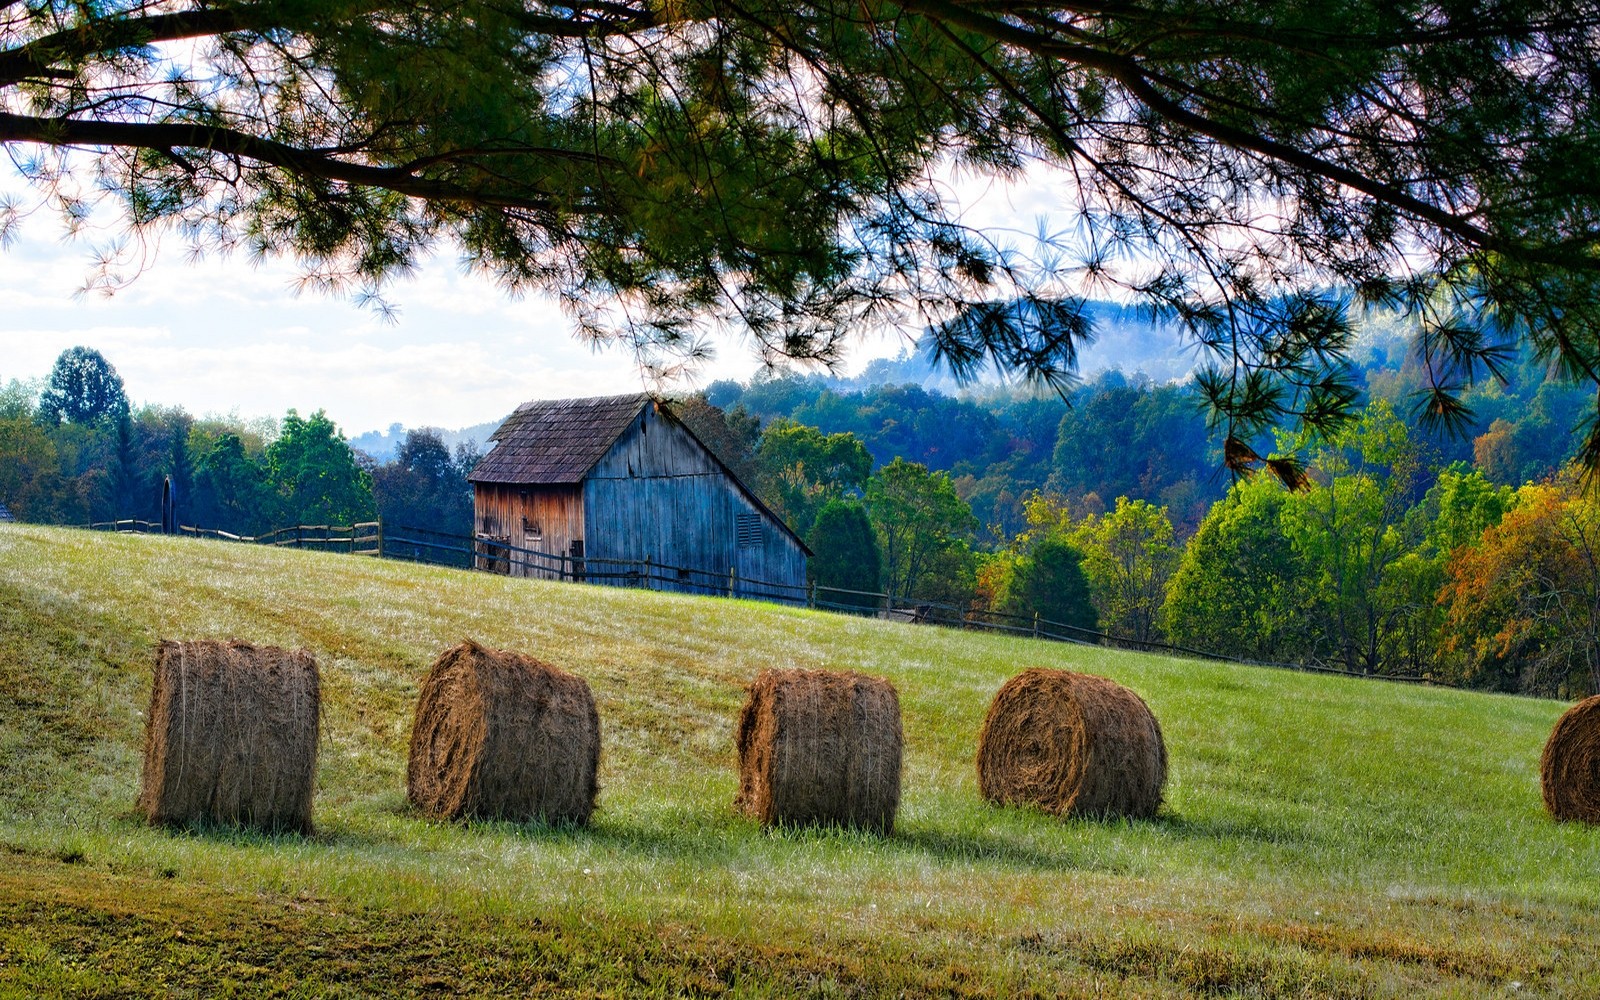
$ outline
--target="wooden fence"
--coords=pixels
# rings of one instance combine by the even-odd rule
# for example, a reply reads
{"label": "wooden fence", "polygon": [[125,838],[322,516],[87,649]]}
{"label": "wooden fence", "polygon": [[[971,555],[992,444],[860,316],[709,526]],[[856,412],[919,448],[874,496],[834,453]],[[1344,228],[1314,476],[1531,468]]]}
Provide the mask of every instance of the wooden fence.
{"label": "wooden fence", "polygon": [[[284,547],[305,548],[370,556],[383,556],[382,523],[375,521],[344,526],[332,525],[299,525],[282,528],[259,536],[240,535],[215,529],[206,529],[190,526],[178,526],[171,534]],[[90,529],[130,533],[163,533],[163,525],[158,522],[128,519],[90,524]]]}
{"label": "wooden fence", "polygon": [[[916,623],[1266,667],[1411,683],[1439,683],[1430,678],[1413,675],[1357,672],[1320,662],[1290,663],[1244,659],[1185,646],[1117,636],[1043,618],[1037,612],[1027,615],[982,611],[942,602],[900,597],[887,593],[808,585],[799,586],[741,577],[730,567],[727,574],[661,564],[650,559],[590,559],[521,548],[488,536],[464,536],[407,526],[385,525],[381,520],[345,526],[296,525],[254,537],[181,525],[172,534],[237,542],[341,552],[371,557],[405,560],[464,569],[567,581],[715,596],[753,598],[830,611]],[[90,524],[92,530],[162,534],[160,522],[121,520]]]}

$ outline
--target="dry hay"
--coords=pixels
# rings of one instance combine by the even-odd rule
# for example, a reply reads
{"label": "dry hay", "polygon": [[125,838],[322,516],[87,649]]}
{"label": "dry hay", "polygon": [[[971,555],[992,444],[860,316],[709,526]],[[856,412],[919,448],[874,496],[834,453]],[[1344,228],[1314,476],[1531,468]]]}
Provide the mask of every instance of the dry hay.
{"label": "dry hay", "polygon": [[158,646],[150,708],[147,718],[139,807],[151,823],[183,825],[216,823],[276,831],[310,832],[320,710],[319,668],[310,653],[232,641],[162,642]]}
{"label": "dry hay", "polygon": [[995,695],[979,737],[977,761],[980,792],[987,800],[1005,804],[1030,804],[1060,816],[1106,816],[1151,817],[1159,809],[1168,761],[1159,724],[1140,696],[1107,678],[1058,670],[1030,669],[1010,679]]}
{"label": "dry hay", "polygon": [[1548,812],[1559,821],[1575,820],[1593,824],[1600,823],[1600,694],[1581,701],[1563,714],[1554,727],[1542,753],[1540,768],[1543,799]]}
{"label": "dry hay", "polygon": [[421,686],[408,761],[407,786],[409,801],[431,816],[450,819],[476,818],[582,824],[588,821],[596,801],[600,743],[599,716],[586,681],[519,652],[489,649],[468,640],[441,653]]}
{"label": "dry hay", "polygon": [[834,824],[891,833],[900,795],[902,728],[897,692],[887,680],[852,673],[794,669],[763,671],[750,685],[737,730],[740,788],[734,807],[765,824]]}

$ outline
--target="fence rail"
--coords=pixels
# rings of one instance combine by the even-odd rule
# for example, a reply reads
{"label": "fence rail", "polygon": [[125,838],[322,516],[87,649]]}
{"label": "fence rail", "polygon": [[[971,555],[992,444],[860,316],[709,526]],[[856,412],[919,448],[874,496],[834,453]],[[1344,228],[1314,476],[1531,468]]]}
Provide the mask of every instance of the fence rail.
{"label": "fence rail", "polygon": [[[731,566],[727,573],[661,564],[650,559],[591,558],[542,552],[514,546],[503,540],[481,535],[465,536],[412,526],[389,525],[379,521],[344,525],[294,525],[253,537],[192,526],[178,526],[173,534],[235,542],[339,552],[498,573],[566,581],[716,596],[762,599],[830,611],[969,630],[979,630],[1054,641],[1175,655],[1231,663],[1415,684],[1439,684],[1429,677],[1406,674],[1363,673],[1316,661],[1292,663],[1246,659],[1175,644],[1117,636],[1031,615],[976,610],[944,602],[904,598],[885,593],[811,585],[801,586],[739,576]],[[127,519],[89,524],[89,529],[130,533],[164,533],[161,523]]]}

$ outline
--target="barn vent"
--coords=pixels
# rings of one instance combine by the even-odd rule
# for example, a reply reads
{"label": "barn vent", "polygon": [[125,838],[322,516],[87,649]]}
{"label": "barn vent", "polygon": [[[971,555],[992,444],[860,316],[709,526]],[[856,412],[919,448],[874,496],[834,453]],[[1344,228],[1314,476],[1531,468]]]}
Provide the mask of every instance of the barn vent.
{"label": "barn vent", "polygon": [[741,548],[754,548],[761,546],[761,520],[759,515],[754,513],[737,513],[736,518],[737,545]]}

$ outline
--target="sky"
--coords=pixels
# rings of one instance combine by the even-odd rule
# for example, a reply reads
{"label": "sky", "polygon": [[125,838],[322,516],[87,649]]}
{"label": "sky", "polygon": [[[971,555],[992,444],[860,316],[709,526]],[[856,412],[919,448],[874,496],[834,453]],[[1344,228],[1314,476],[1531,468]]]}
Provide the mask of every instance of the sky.
{"label": "sky", "polygon": [[[324,409],[349,437],[390,426],[458,428],[498,420],[524,400],[638,392],[649,388],[625,349],[594,350],[574,337],[570,320],[552,300],[541,296],[509,297],[486,278],[461,274],[453,248],[445,244],[410,278],[395,280],[384,293],[399,314],[393,323],[347,300],[294,289],[300,272],[286,260],[254,262],[242,254],[190,262],[177,238],[158,248],[137,278],[110,297],[79,293],[94,269],[94,248],[114,230],[64,239],[58,221],[42,211],[25,219],[0,257],[0,381],[46,377],[59,353],[78,344],[97,349],[118,369],[133,404],[180,405],[196,416],[233,413],[245,419]],[[1001,188],[969,180],[960,194],[974,224],[1033,232],[1056,201],[1048,182]],[[747,379],[759,366],[751,346],[732,337],[715,342],[716,358],[692,381],[673,388],[693,389],[719,378]],[[909,346],[902,334],[864,334],[854,346],[846,372]],[[27,199],[15,180],[0,185]]]}

